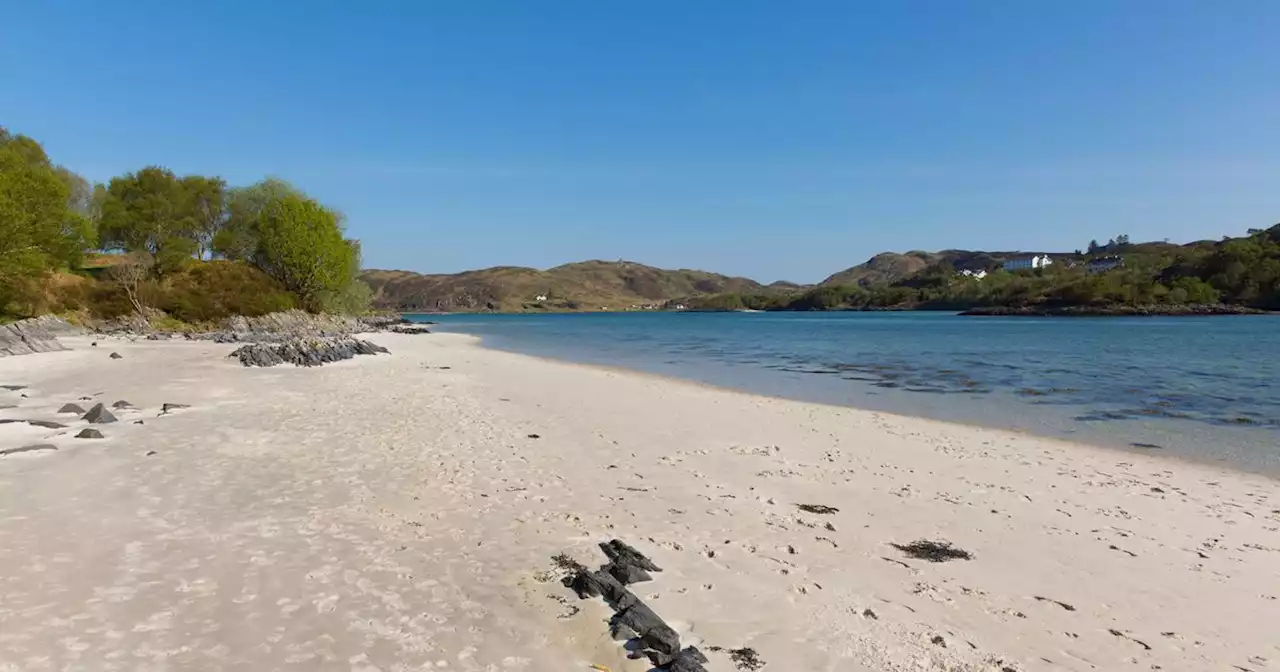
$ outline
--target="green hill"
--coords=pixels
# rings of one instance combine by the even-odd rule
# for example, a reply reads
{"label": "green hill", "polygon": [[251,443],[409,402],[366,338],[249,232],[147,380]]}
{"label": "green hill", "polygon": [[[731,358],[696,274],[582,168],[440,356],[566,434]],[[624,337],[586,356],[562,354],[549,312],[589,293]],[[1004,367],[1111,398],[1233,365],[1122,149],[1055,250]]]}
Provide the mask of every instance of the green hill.
{"label": "green hill", "polygon": [[727,293],[768,293],[776,291],[751,280],[694,270],[665,270],[633,262],[584,261],[543,270],[521,267],[497,267],[446,275],[426,275],[403,271],[372,270],[364,272],[361,277],[373,290],[375,307],[406,311],[474,311],[621,310],[660,307],[669,302],[695,297]]}

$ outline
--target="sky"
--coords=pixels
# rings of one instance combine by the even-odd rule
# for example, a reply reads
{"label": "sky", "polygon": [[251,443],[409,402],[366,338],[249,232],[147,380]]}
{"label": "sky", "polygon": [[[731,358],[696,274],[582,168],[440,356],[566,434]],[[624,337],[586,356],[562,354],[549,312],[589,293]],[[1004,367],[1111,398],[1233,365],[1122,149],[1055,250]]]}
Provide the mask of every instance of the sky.
{"label": "sky", "polygon": [[878,2],[851,0],[455,0],[134,2],[0,1],[0,124],[40,140],[54,160],[98,182],[148,165],[223,177],[236,186],[277,175],[347,215],[349,234],[362,240],[366,267],[445,273],[496,265],[551,266],[584,259],[626,259],[669,268],[698,268],[762,280],[816,281],[883,251],[978,249],[1070,251],[1124,232],[1135,241],[1215,239],[1280,222],[1280,4],[1273,0],[957,0]]}

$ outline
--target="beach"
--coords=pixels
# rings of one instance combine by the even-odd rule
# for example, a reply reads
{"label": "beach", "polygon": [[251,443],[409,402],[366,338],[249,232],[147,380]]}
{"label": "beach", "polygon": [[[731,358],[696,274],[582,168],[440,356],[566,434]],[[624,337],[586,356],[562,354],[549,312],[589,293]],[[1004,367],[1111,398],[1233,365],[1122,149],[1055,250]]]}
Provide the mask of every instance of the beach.
{"label": "beach", "polygon": [[[712,672],[750,668],[728,652],[750,647],[766,670],[1280,670],[1280,481],[1140,451],[1117,451],[999,430],[746,394],[663,378],[485,349],[472,336],[378,334],[367,337],[391,351],[317,368],[248,369],[225,357],[235,346],[208,342],[63,339],[71,350],[0,359],[0,383],[26,388],[0,391],[0,419],[54,420],[66,428],[0,423],[0,449],[45,444],[58,447],[0,457],[0,670],[591,670],[649,670],[610,637],[604,602],[580,598],[560,583],[551,557],[564,553],[591,567],[605,562],[597,543],[621,538],[664,569],[630,589],[707,657]],[[58,407],[130,401],[98,439],[73,439],[86,424]],[[968,555],[937,563],[908,552],[915,541],[945,542]]]}

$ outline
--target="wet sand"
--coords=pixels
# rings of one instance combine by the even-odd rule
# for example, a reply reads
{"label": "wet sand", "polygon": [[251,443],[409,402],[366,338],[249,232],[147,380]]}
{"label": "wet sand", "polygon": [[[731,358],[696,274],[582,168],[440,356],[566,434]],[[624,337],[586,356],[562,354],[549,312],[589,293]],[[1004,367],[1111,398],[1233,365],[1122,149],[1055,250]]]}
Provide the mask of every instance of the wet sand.
{"label": "wet sand", "polygon": [[[68,340],[71,351],[0,359],[0,383],[28,387],[0,392],[0,418],[57,421],[67,428],[0,423],[0,449],[49,443],[59,448],[0,456],[0,670],[588,670],[647,670],[609,638],[604,604],[577,598],[555,580],[550,556],[564,552],[589,565],[603,561],[595,544],[617,536],[645,552],[666,570],[632,589],[694,645],[727,649],[752,646],[770,670],[1280,670],[1280,488],[1274,480],[1154,455],[1130,454],[1007,432],[724,391],[681,382],[482,349],[469,336],[370,336],[393,352],[315,369],[246,369],[223,357],[233,347],[208,343]],[[60,405],[131,401],[99,440],[71,438],[86,425]],[[948,541],[972,557],[932,563],[900,549],[917,540]],[[709,671],[739,669],[723,650],[709,653]],[[162,403],[191,405],[162,416]]]}

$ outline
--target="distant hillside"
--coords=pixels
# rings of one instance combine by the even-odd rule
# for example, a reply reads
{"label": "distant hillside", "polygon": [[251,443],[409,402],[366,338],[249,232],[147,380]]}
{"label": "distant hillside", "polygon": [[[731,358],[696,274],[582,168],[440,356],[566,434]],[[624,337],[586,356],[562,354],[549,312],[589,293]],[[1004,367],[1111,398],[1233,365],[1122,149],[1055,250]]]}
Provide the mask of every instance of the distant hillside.
{"label": "distant hillside", "polygon": [[[447,275],[426,275],[403,271],[369,270],[360,277],[373,288],[375,306],[406,311],[506,311],[627,309],[644,306],[660,306],[670,301],[722,293],[769,293],[775,291],[752,280],[693,270],[666,270],[631,262],[587,261],[563,265],[545,271],[521,267],[498,267]],[[548,297],[538,302],[538,296]]]}
{"label": "distant hillside", "polygon": [[1000,268],[1007,259],[1046,254],[1057,259],[1074,255],[1067,254],[1027,251],[1010,252],[994,251],[943,250],[938,252],[911,251],[903,254],[888,252],[875,255],[866,262],[834,274],[823,281],[821,285],[844,285],[869,287],[875,285],[896,283],[910,278],[931,267],[944,266],[954,270],[994,270]]}

